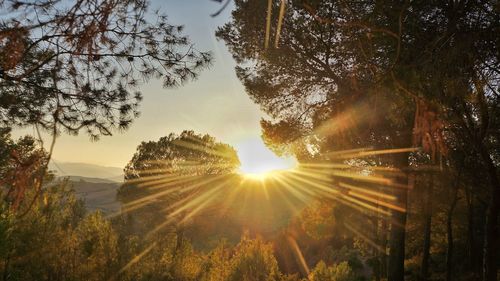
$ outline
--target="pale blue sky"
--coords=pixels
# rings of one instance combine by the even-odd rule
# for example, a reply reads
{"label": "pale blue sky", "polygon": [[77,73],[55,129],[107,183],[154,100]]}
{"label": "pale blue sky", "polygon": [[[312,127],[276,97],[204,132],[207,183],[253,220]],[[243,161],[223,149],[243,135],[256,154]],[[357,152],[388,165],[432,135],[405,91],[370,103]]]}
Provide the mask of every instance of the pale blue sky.
{"label": "pale blue sky", "polygon": [[[199,79],[177,89],[163,89],[159,80],[152,80],[142,87],[144,98],[140,108],[141,115],[126,132],[116,133],[111,137],[104,137],[97,142],[90,142],[88,137],[84,134],[77,136],[62,135],[57,141],[53,157],[57,162],[78,162],[108,166],[123,167],[132,156],[138,144],[142,141],[155,140],[172,132],[180,133],[183,129],[190,129],[200,133],[207,133],[241,151],[246,150],[245,155],[259,154],[262,160],[257,158],[250,161],[276,162],[271,152],[264,148],[260,137],[261,131],[259,122],[263,114],[246,94],[234,71],[235,64],[224,43],[216,40],[214,33],[217,27],[229,20],[232,3],[216,18],[209,16],[221,7],[219,3],[208,0],[157,0],[152,3],[153,9],[158,7],[168,15],[171,23],[184,25],[186,33],[199,50],[211,50],[214,56],[214,62],[211,68],[202,72]],[[30,129],[15,132],[15,135],[34,132]]]}

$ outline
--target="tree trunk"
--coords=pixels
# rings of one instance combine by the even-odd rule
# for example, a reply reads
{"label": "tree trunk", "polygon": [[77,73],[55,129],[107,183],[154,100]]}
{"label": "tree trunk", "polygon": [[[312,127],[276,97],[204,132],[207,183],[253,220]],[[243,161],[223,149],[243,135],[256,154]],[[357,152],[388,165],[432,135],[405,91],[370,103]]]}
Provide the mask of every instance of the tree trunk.
{"label": "tree trunk", "polygon": [[180,251],[181,250],[184,243],[184,227],[183,225],[179,225],[176,229],[176,244],[175,251],[176,253]]}
{"label": "tree trunk", "polygon": [[6,281],[9,279],[9,274],[10,258],[10,251],[9,251],[4,261],[4,267],[3,276],[3,280]]}
{"label": "tree trunk", "polygon": [[[373,265],[373,273],[375,281],[380,281],[381,279],[381,274],[380,270],[381,268],[380,264],[381,264],[380,250],[374,247],[373,249],[372,247],[372,253],[374,262]],[[379,225],[381,218],[377,216],[372,218],[372,223],[374,227],[373,234],[374,232],[375,240],[377,245],[380,245],[380,225]]]}
{"label": "tree trunk", "polygon": [[380,252],[380,258],[379,256],[380,264],[380,270],[382,279],[387,277],[387,255],[385,251],[387,248],[387,239],[388,225],[387,218],[383,218],[381,222],[381,229],[380,233],[381,239],[381,246],[383,250],[384,248],[384,252]]}
{"label": "tree trunk", "polygon": [[468,269],[475,274],[476,272],[476,256],[474,234],[474,193],[470,191],[470,187],[466,186],[465,188],[465,192],[467,204],[467,221],[468,219],[467,228],[467,250],[469,267]]}
{"label": "tree trunk", "polygon": [[457,185],[455,186],[454,195],[450,208],[447,215],[447,243],[446,266],[446,281],[451,281],[452,279],[453,255],[453,230],[452,228],[453,224],[452,225],[453,219],[453,213],[457,203],[458,199],[458,179],[457,181]]}
{"label": "tree trunk", "polygon": [[[404,281],[405,242],[405,236],[407,216],[408,200],[408,189],[410,185],[410,177],[407,176],[396,179],[400,187],[394,187],[394,194],[396,197],[396,201],[399,206],[405,208],[404,212],[393,210],[391,212],[391,223],[389,237],[389,253],[387,269],[387,281]],[[395,166],[403,170],[407,170],[409,166],[409,153],[403,153],[395,155]],[[409,147],[412,142],[411,132],[406,133],[401,136],[410,136],[407,138],[403,137],[401,144],[401,147]]]}
{"label": "tree trunk", "polygon": [[[388,273],[388,281],[404,281],[404,271],[405,249],[405,232],[407,216],[407,212],[408,188],[400,188],[394,187],[395,195],[397,199],[397,204],[406,210],[403,212],[392,209],[391,216],[391,222],[389,244]],[[396,156],[395,166],[404,169],[408,167],[408,153],[403,153]],[[397,181],[402,186],[409,186],[409,177],[405,177]]]}
{"label": "tree trunk", "polygon": [[[390,234],[389,245],[388,275],[388,281],[404,281],[404,270],[405,248],[405,242],[406,212],[402,212],[394,210],[392,212],[392,217]],[[406,189],[400,190],[397,199],[400,206],[407,206],[407,191]]]}
{"label": "tree trunk", "polygon": [[485,241],[483,255],[483,281],[497,281],[497,265],[499,256],[498,253],[498,238],[499,234],[498,227],[498,220],[500,204],[500,181],[498,178],[497,170],[489,154],[484,146],[481,146],[481,155],[486,165],[491,187],[491,195],[486,218]]}
{"label": "tree trunk", "polygon": [[426,187],[424,193],[424,238],[422,259],[421,266],[421,271],[420,273],[422,281],[428,281],[428,273],[430,254],[431,235],[432,217],[432,203],[433,183],[434,185],[433,179],[433,175],[431,174],[429,183]]}

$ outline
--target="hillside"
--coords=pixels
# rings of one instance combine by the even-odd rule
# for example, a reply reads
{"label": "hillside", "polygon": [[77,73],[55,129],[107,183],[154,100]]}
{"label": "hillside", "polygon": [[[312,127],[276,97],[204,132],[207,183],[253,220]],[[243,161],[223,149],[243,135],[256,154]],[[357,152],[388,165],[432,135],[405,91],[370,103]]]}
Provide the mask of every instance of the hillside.
{"label": "hillside", "polygon": [[116,194],[121,184],[107,179],[93,178],[88,178],[80,176],[70,176],[68,177],[75,192],[76,197],[84,200],[86,208],[90,211],[100,210],[106,214],[119,211],[121,205],[119,201],[117,201]]}
{"label": "hillside", "polygon": [[[86,178],[85,181],[92,182],[123,182],[123,171],[121,168],[104,166],[92,164],[82,163],[64,162],[52,161],[49,165],[49,169],[56,172],[58,176],[65,177],[69,176],[72,177],[82,177]],[[98,181],[89,179],[90,178],[99,179]],[[80,178],[75,178],[78,180]]]}

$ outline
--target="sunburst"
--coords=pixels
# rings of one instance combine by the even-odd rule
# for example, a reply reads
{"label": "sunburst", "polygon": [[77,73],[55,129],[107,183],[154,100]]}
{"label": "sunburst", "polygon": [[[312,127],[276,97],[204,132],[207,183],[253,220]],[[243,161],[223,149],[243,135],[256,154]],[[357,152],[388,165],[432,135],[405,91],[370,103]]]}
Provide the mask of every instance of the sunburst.
{"label": "sunburst", "polygon": [[275,154],[267,147],[265,145],[260,138],[254,138],[243,141],[236,146],[241,164],[239,172],[244,178],[252,180],[259,180],[261,181],[274,175],[279,172],[290,170],[296,167],[297,161],[292,157],[279,157]]}
{"label": "sunburst", "polygon": [[[204,168],[209,163],[185,162],[177,171],[163,170],[154,170],[140,171],[144,176],[127,183],[148,190],[147,195],[133,200],[123,205],[122,214],[133,211],[165,198],[177,197],[160,211],[166,219],[154,227],[145,237],[148,237],[171,224],[183,225],[198,215],[216,211],[218,215],[239,210],[250,212],[257,209],[249,208],[247,199],[253,195],[261,193],[265,201],[272,205],[276,202],[284,202],[292,215],[298,214],[302,208],[317,199],[332,200],[349,207],[353,210],[366,215],[375,216],[389,220],[391,212],[406,212],[405,206],[398,206],[395,194],[402,188],[396,179],[405,175],[397,169],[389,167],[359,167],[348,164],[347,159],[360,159],[376,155],[413,152],[415,148],[376,150],[369,148],[332,152],[329,161],[317,161],[297,163],[295,159],[280,158],[272,152],[259,139],[244,142],[236,146],[241,165],[239,171],[217,174],[198,175],[191,173],[198,168]],[[378,246],[371,238],[364,235],[355,226],[349,225],[348,229],[354,234],[374,246]],[[129,263],[122,271],[133,265],[148,252],[144,252]],[[290,241],[298,258],[302,258],[299,246]],[[189,149],[201,149],[190,144]],[[308,271],[307,264],[301,261],[305,265],[304,270]]]}

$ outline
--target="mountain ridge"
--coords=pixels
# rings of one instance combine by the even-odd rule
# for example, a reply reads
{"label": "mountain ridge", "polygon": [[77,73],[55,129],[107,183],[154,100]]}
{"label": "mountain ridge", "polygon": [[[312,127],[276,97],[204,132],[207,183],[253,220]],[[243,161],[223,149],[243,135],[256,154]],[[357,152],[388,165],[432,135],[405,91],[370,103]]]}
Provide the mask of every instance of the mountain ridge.
{"label": "mountain ridge", "polygon": [[60,162],[52,160],[49,164],[49,170],[55,171],[58,177],[65,177],[76,178],[78,181],[81,178],[87,178],[87,182],[91,179],[96,179],[92,182],[98,182],[97,179],[100,179],[106,181],[116,182],[120,183],[123,182],[123,172],[122,168],[85,163],[75,162]]}

